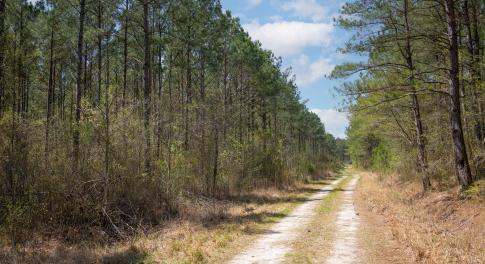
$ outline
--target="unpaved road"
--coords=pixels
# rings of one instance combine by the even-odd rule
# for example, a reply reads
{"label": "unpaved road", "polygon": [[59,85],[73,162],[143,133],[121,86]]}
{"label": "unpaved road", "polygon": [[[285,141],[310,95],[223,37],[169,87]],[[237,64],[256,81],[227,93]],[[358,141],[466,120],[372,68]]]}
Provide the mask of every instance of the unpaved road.
{"label": "unpaved road", "polygon": [[336,241],[334,242],[334,246],[331,255],[327,260],[327,264],[335,264],[356,263],[358,257],[357,234],[359,222],[359,219],[354,206],[353,200],[354,192],[358,179],[355,175],[354,177],[344,189],[344,193],[340,210],[338,214],[336,223],[337,227]]}
{"label": "unpaved road", "polygon": [[[324,187],[305,202],[294,210],[290,215],[284,218],[278,223],[272,226],[270,230],[260,238],[251,246],[235,257],[230,263],[233,264],[270,264],[283,262],[287,253],[291,252],[291,242],[301,236],[312,221],[318,216],[316,211],[322,200],[342,179],[333,182],[329,185]],[[353,192],[358,178],[352,175],[353,178],[345,189],[345,198],[337,221],[338,231],[332,252],[332,256],[328,259],[328,263],[354,263],[356,256],[356,240],[357,224],[354,217],[356,216],[352,201],[353,197]]]}

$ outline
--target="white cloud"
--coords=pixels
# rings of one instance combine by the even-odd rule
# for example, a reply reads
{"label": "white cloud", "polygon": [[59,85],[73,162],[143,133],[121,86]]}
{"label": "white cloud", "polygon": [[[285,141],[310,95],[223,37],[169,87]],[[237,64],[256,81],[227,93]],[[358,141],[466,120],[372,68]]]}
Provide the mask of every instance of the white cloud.
{"label": "white cloud", "polygon": [[295,21],[278,21],[265,24],[260,24],[256,22],[243,25],[244,28],[254,40],[259,40],[262,44],[264,48],[272,50],[277,56],[288,56],[297,54],[301,52],[304,47],[320,47],[329,46],[331,39],[331,34],[333,30],[332,24],[320,23],[310,23]]}
{"label": "white cloud", "polygon": [[284,21],[283,17],[282,17],[278,15],[274,15],[274,16],[269,17],[270,20],[274,22],[280,22]]}
{"label": "white cloud", "polygon": [[308,56],[302,54],[291,62],[292,68],[296,76],[296,82],[299,87],[304,87],[314,83],[322,79],[327,75],[331,73],[335,66],[329,59],[325,58],[321,58],[313,62],[311,62]]}
{"label": "white cloud", "polygon": [[315,21],[321,21],[327,18],[327,11],[325,7],[321,5],[315,0],[290,0],[282,5],[282,9],[285,11],[291,12],[293,15],[305,18],[309,18]]}
{"label": "white cloud", "polygon": [[251,7],[255,7],[261,4],[262,2],[262,0],[246,0],[248,7],[253,8]]}
{"label": "white cloud", "polygon": [[318,115],[320,119],[325,126],[326,131],[339,138],[346,138],[345,131],[349,123],[347,113],[338,111],[334,109],[322,109],[317,108],[309,110]]}

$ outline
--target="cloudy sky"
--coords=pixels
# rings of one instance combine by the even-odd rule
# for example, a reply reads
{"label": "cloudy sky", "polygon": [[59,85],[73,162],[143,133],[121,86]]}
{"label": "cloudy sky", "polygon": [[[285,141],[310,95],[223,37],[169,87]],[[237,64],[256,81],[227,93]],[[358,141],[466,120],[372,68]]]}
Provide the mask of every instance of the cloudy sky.
{"label": "cloudy sky", "polygon": [[341,0],[222,0],[223,7],[231,11],[233,15],[239,17],[243,26],[253,39],[261,42],[264,48],[272,50],[277,56],[281,56],[285,67],[292,67],[303,99],[307,101],[307,107],[317,114],[325,125],[327,131],[338,137],[345,138],[345,129],[348,124],[346,114],[337,111],[342,101],[333,88],[339,85],[339,81],[325,79],[325,75],[329,74],[336,65],[343,62],[357,59],[353,57],[345,56],[336,52],[337,48],[342,46],[351,35],[335,27],[332,19],[337,15],[340,8],[345,1]]}

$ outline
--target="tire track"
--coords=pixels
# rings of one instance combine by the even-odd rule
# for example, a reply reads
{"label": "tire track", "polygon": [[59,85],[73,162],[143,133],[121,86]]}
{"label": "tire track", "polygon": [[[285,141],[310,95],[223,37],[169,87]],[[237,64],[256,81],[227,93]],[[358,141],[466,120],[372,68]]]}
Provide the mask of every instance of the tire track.
{"label": "tire track", "polygon": [[331,191],[335,188],[335,187],[343,178],[331,182],[331,184],[322,188],[315,194],[309,197],[308,201],[305,202],[294,210],[290,215],[284,218],[278,223],[272,226],[270,230],[247,249],[235,257],[230,263],[233,264],[270,264],[281,263],[284,259],[286,254],[291,251],[291,247],[289,245],[296,239],[303,229],[305,229],[316,215],[316,209],[320,204],[322,199]]}

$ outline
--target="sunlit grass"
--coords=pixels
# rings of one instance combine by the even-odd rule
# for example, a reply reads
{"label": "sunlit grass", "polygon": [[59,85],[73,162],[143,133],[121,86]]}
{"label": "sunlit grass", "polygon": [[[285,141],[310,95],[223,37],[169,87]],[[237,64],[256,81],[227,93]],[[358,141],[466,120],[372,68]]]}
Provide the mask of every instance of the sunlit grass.
{"label": "sunlit grass", "polygon": [[319,214],[328,214],[333,210],[335,206],[334,204],[336,200],[339,195],[344,189],[344,188],[352,178],[352,177],[347,174],[342,174],[343,179],[336,185],[334,189],[329,192],[322,200],[322,203],[318,210]]}

